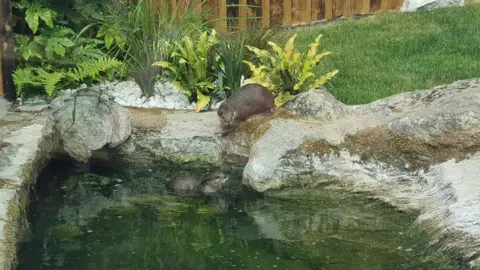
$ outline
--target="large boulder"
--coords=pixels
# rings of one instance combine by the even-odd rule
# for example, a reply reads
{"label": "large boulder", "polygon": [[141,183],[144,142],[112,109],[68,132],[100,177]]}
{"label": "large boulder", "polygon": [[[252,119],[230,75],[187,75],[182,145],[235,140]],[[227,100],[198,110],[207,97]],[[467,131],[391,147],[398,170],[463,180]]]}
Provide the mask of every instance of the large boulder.
{"label": "large boulder", "polygon": [[[366,191],[402,209],[416,209],[421,211],[418,221],[437,221],[428,223],[433,232],[442,234],[451,228],[461,240],[445,244],[460,247],[467,257],[480,252],[480,186],[477,181],[480,165],[480,79],[457,81],[446,86],[400,94],[365,105],[348,106],[340,104],[325,92],[309,92],[301,94],[286,107],[300,117],[296,119],[277,119],[270,121],[268,130],[253,144],[244,173],[244,184],[260,192],[266,192],[284,187],[305,185],[328,181],[355,191]],[[473,236],[473,242],[465,239]],[[478,259],[471,264],[480,264]]]}
{"label": "large boulder", "polygon": [[69,95],[67,94],[56,99],[49,105],[50,117],[53,121],[63,143],[64,150],[74,159],[81,162],[86,162],[92,155],[92,151],[98,150],[106,146],[111,148],[119,145],[126,141],[130,136],[132,131],[131,120],[131,116],[128,110],[110,99],[106,96],[102,95],[100,91],[96,91],[89,89],[85,89]]}

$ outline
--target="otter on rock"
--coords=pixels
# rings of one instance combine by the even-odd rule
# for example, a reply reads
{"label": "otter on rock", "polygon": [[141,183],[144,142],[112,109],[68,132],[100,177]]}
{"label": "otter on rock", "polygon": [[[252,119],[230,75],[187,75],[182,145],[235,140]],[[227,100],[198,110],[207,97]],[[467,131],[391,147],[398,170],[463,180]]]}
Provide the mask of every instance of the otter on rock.
{"label": "otter on rock", "polygon": [[222,136],[235,130],[241,122],[245,121],[255,115],[259,115],[263,114],[268,115],[274,112],[275,104],[275,95],[265,87],[259,84],[246,84],[237,91],[232,94],[226,101],[222,103],[217,111],[217,114],[220,118],[222,129]]}
{"label": "otter on rock", "polygon": [[184,172],[180,174],[167,183],[166,188],[170,193],[181,195],[207,194],[212,194],[218,192],[229,178],[229,176],[224,173],[220,171],[215,171],[211,173],[208,173],[201,178],[197,178],[188,172]]}

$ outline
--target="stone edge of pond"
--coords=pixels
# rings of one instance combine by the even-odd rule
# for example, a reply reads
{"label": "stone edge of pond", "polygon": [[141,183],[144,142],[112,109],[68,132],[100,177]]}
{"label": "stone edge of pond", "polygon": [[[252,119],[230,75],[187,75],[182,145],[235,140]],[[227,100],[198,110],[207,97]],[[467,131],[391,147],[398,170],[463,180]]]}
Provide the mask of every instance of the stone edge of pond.
{"label": "stone edge of pond", "polygon": [[0,189],[0,269],[14,269],[18,259],[17,254],[19,244],[23,236],[23,230],[27,229],[27,214],[30,188],[35,183],[38,176],[50,159],[56,148],[59,145],[52,126],[45,117],[41,116],[36,118],[33,122],[10,133],[4,138],[0,150],[7,154],[7,163],[0,167],[0,178],[2,185]]}

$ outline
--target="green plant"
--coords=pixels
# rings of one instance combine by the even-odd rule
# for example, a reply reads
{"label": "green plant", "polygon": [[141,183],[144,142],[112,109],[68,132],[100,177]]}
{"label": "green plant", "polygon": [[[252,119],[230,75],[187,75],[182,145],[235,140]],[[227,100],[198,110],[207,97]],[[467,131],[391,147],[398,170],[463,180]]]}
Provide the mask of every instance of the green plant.
{"label": "green plant", "polygon": [[189,36],[195,38],[203,31],[207,29],[207,24],[204,19],[206,12],[195,8],[190,8],[183,12],[179,12],[179,8],[180,2],[172,6],[170,0],[163,5],[157,8],[154,0],[140,0],[133,9],[120,10],[115,6],[109,8],[109,14],[99,29],[97,37],[104,39],[106,47],[122,55],[128,69],[128,73],[136,82],[140,87],[144,95],[148,97],[153,95],[154,84],[162,71],[162,67],[150,65],[156,61],[168,60],[168,54],[166,51],[165,42],[169,40],[174,40],[182,36]]}
{"label": "green plant", "polygon": [[275,104],[279,107],[299,92],[318,88],[334,76],[339,70],[335,70],[320,76],[318,66],[322,58],[331,52],[324,52],[317,55],[317,50],[320,44],[321,34],[316,38],[315,42],[311,43],[306,53],[302,54],[294,50],[294,41],[297,35],[295,33],[286,43],[283,49],[273,42],[267,42],[273,48],[273,54],[265,50],[261,50],[255,47],[246,45],[249,50],[253,52],[260,63],[258,67],[253,63],[246,60],[244,61],[249,67],[253,75],[248,81],[261,84],[270,89],[276,94]]}
{"label": "green plant", "polygon": [[221,36],[219,40],[219,44],[216,48],[217,59],[216,60],[216,67],[220,84],[219,88],[224,90],[228,98],[232,92],[237,91],[241,86],[241,79],[245,74],[246,65],[242,62],[245,60],[245,40],[246,32],[244,31],[242,35],[232,37],[228,36]]}
{"label": "green plant", "polygon": [[253,23],[249,23],[247,28],[243,29],[239,28],[236,30],[224,34],[220,37],[216,52],[218,54],[217,69],[222,77],[219,76],[220,88],[225,90],[226,96],[229,97],[231,93],[237,91],[241,86],[241,77],[250,77],[250,71],[248,67],[243,61],[246,60],[252,62],[256,62],[253,53],[246,49],[245,45],[253,46],[260,49],[267,48],[268,40],[273,39],[280,32],[278,27],[274,25],[268,28],[266,27],[262,27],[258,22],[254,21]]}
{"label": "green plant", "polygon": [[196,112],[200,111],[211,103],[211,98],[218,89],[213,83],[217,75],[214,63],[216,57],[214,53],[214,48],[218,43],[216,36],[216,32],[214,29],[208,36],[206,30],[202,33],[197,41],[193,41],[190,37],[184,36],[180,42],[174,41],[166,42],[167,48],[170,53],[171,61],[157,61],[151,65],[165,68],[165,74],[173,83],[176,86],[188,95],[191,100],[196,100]]}
{"label": "green plant", "polygon": [[70,28],[56,25],[57,12],[36,2],[22,1],[15,6],[20,9],[25,9],[25,21],[33,35],[27,35],[15,34],[15,41],[16,45],[15,49],[18,60],[18,65],[13,75],[14,83],[16,87],[17,94],[21,96],[30,89],[43,89],[49,97],[53,97],[60,88],[67,87],[73,87],[82,83],[90,84],[103,78],[113,79],[115,74],[122,66],[121,62],[106,55],[101,49],[103,41],[97,39],[81,37]]}

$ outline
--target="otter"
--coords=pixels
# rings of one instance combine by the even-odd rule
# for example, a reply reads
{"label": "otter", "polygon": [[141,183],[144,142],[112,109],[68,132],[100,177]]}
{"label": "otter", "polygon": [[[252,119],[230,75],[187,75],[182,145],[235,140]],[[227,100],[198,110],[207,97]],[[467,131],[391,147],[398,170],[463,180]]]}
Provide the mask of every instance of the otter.
{"label": "otter", "polygon": [[202,178],[197,178],[189,172],[185,172],[181,173],[167,183],[166,188],[168,192],[180,195],[213,194],[221,190],[223,186],[230,177],[224,173],[220,171],[214,171],[214,172],[205,174]]}
{"label": "otter", "polygon": [[241,122],[245,121],[255,115],[268,115],[272,114],[275,108],[275,95],[265,87],[259,84],[251,83],[253,84],[247,84],[243,86],[231,95],[226,101],[222,103],[217,111],[217,114],[220,118],[222,131],[221,134],[223,136],[235,130]]}

